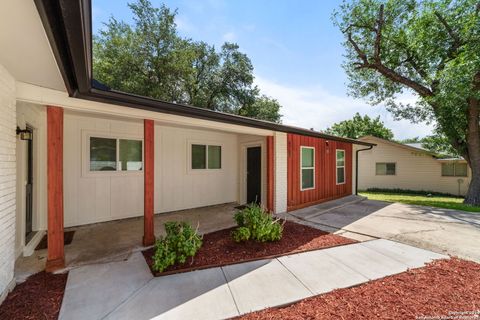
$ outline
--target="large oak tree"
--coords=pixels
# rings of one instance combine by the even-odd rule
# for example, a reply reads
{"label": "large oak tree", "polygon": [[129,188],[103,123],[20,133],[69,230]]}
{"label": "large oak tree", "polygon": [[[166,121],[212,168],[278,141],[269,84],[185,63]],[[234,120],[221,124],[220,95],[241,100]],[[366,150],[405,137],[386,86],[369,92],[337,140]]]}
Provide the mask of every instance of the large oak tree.
{"label": "large oak tree", "polygon": [[[351,93],[356,97],[368,98],[372,104],[384,102],[396,117],[409,119],[413,121],[430,121],[435,123],[438,133],[444,135],[455,150],[466,159],[472,170],[472,179],[464,202],[480,206],[480,132],[479,128],[480,102],[480,2],[476,0],[428,0],[424,1],[404,0],[354,0],[342,4],[338,12],[334,13],[334,20],[345,36],[346,53],[344,66],[350,81],[349,85]],[[419,98],[413,105],[399,103],[396,99],[406,89],[411,91]]]}
{"label": "large oak tree", "polygon": [[240,51],[238,45],[233,43],[224,43],[219,50],[203,41],[193,41],[178,34],[175,19],[177,12],[165,6],[154,7],[149,0],[138,0],[128,5],[134,18],[132,24],[111,17],[93,38],[93,72],[95,79],[115,89],[166,101],[186,104],[218,111],[227,112],[270,121],[280,122],[279,103],[275,100],[260,94],[259,89],[254,85],[253,66],[248,56]]}

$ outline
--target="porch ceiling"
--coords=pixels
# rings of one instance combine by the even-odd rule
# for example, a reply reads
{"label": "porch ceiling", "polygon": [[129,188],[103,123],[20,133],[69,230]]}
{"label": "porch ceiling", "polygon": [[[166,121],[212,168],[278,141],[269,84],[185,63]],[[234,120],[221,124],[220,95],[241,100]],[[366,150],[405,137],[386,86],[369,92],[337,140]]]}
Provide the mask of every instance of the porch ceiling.
{"label": "porch ceiling", "polygon": [[64,82],[57,65],[37,10],[33,1],[3,0],[0,12],[0,62],[12,75],[16,79],[20,81],[58,90],[66,90]]}

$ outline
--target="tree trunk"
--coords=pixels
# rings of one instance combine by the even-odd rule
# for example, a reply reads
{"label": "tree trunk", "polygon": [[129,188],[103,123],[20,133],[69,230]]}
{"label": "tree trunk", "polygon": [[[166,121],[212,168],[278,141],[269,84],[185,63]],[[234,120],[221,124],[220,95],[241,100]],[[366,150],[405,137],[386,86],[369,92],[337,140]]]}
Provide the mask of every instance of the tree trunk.
{"label": "tree trunk", "polygon": [[480,206],[480,131],[479,126],[480,116],[480,107],[478,99],[470,97],[467,117],[468,117],[467,147],[468,153],[468,158],[467,160],[472,170],[472,178],[464,203],[474,205]]}

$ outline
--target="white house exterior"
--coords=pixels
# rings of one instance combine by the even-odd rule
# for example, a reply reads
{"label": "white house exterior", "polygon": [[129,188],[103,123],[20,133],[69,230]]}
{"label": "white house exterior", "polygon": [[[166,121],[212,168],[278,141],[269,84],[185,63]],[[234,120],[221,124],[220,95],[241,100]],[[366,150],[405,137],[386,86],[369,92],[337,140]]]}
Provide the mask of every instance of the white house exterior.
{"label": "white house exterior", "polygon": [[464,159],[443,159],[432,153],[416,146],[402,144],[370,136],[359,138],[360,141],[375,143],[377,145],[371,150],[363,151],[359,153],[358,186],[359,190],[365,190],[371,188],[429,191],[462,196],[466,194],[471,178],[471,171]]}
{"label": "white house exterior", "polygon": [[[314,131],[174,104],[112,91],[104,91],[92,86],[89,38],[90,1],[5,0],[0,5],[0,290],[0,303],[14,284],[14,262],[20,255],[30,255],[44,234],[48,234],[47,272],[65,267],[64,228],[140,216],[144,217],[143,244],[152,244],[154,239],[153,215],[178,210],[232,202],[242,204],[255,200],[272,212],[286,212],[289,208],[289,201],[295,201],[295,206],[305,206],[354,193],[353,150],[356,144],[367,146],[372,144],[327,135]],[[299,156],[301,148],[293,150],[287,141],[301,138],[304,144],[317,146],[317,161],[317,186],[310,189],[308,197],[297,186],[300,168],[291,162]],[[342,185],[335,184],[335,157],[335,149],[344,149]],[[253,189],[247,187],[250,176],[249,162],[257,172]]]}

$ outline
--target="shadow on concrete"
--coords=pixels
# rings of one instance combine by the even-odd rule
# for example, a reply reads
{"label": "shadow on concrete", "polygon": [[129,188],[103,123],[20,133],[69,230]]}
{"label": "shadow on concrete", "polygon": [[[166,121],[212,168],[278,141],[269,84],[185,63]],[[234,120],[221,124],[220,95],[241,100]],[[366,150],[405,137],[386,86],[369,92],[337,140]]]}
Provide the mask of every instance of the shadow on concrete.
{"label": "shadow on concrete", "polygon": [[309,212],[305,220],[313,223],[335,228],[340,229],[372,214],[392,204],[391,203],[379,201],[366,200],[325,211],[321,210],[315,211],[314,206],[289,213],[297,217],[305,217],[304,212]]}

